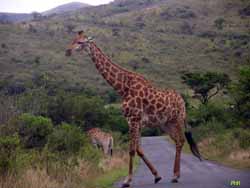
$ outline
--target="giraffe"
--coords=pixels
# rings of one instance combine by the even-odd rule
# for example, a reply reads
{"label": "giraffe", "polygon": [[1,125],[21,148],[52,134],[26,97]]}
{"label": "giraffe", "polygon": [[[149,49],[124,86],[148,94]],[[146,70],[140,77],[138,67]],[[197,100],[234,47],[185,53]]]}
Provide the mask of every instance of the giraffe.
{"label": "giraffe", "polygon": [[[149,81],[139,74],[125,69],[118,65],[113,63],[97,46],[91,37],[86,37],[84,31],[79,31],[77,35],[67,49],[65,53],[66,56],[71,56],[73,51],[80,51],[84,50],[88,53],[99,72],[103,77],[116,91],[122,97],[122,109],[124,117],[127,119],[129,128],[129,170],[128,174],[121,187],[129,187],[132,181],[133,165],[133,159],[136,153],[138,154],[140,158],[144,161],[154,177],[154,183],[158,183],[162,179],[153,165],[146,157],[140,144],[140,134],[142,127],[159,127],[164,131],[169,134],[175,143],[176,147],[175,161],[174,162],[172,183],[178,182],[180,175],[180,163],[181,151],[186,138],[190,146],[192,153],[201,160],[201,156],[189,130],[187,128],[186,117],[185,102],[179,93],[174,90],[170,89],[165,90],[157,88]],[[186,131],[183,133],[184,127]]]}
{"label": "giraffe", "polygon": [[93,128],[87,131],[87,135],[90,137],[92,144],[96,146],[101,148],[104,153],[104,154],[112,156],[113,152],[113,138],[111,134],[109,133],[103,132],[101,129],[97,128]]}

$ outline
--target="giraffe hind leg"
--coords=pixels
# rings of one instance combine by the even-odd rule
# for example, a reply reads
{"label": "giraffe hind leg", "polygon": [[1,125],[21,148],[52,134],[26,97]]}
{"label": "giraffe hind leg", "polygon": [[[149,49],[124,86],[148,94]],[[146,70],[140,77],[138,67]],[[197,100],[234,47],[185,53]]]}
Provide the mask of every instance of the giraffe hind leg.
{"label": "giraffe hind leg", "polygon": [[183,133],[181,127],[182,129],[182,124],[181,124],[177,122],[176,123],[172,123],[164,127],[164,131],[168,133],[170,137],[175,143],[176,147],[176,151],[174,164],[173,173],[173,177],[171,181],[171,182],[176,183],[177,183],[179,178],[180,178],[180,163],[182,147],[183,147],[185,141]]}

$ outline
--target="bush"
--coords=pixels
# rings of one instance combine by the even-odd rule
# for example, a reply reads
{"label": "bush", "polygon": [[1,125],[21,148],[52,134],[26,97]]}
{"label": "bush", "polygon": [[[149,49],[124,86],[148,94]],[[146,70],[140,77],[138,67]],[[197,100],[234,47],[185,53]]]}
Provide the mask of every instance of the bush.
{"label": "bush", "polygon": [[42,148],[47,143],[48,135],[52,132],[53,128],[51,120],[47,118],[40,116],[35,116],[28,114],[22,114],[22,115],[18,117],[15,121],[15,123],[18,127],[18,133],[20,137],[22,143],[25,148]]}
{"label": "bush", "polygon": [[109,90],[105,96],[105,101],[106,99],[107,103],[113,103],[117,102],[120,98],[120,97],[117,93],[117,92],[113,90]]}
{"label": "bush", "polygon": [[48,145],[49,150],[52,152],[56,152],[63,153],[68,155],[77,154],[80,150],[80,149],[86,142],[86,141],[83,134],[82,134],[80,129],[78,127],[64,123],[58,127],[54,129],[53,133],[49,136]]}
{"label": "bush", "polygon": [[158,128],[156,128],[146,127],[142,129],[142,134],[141,132],[142,136],[160,136],[161,134],[161,130]]}
{"label": "bush", "polygon": [[243,123],[244,127],[249,128],[250,128],[250,94],[249,96],[250,90],[250,66],[245,66],[240,69],[239,77],[239,81],[232,84],[231,84],[230,88],[231,92],[230,92],[234,100],[234,103],[233,108],[234,112],[238,117],[239,120]]}
{"label": "bush", "polygon": [[83,157],[83,159],[92,163],[98,165],[101,159],[102,154],[100,150],[98,148],[94,148],[92,145],[88,144],[86,144],[82,149],[80,155],[82,159]]}
{"label": "bush", "polygon": [[105,120],[105,124],[104,128],[114,131],[121,132],[123,134],[127,134],[128,132],[128,128],[127,121],[122,114],[122,111],[120,109],[112,107],[108,107],[110,108],[106,109],[107,119]]}
{"label": "bush", "polygon": [[234,137],[239,140],[239,146],[244,149],[246,149],[250,148],[250,131],[247,129],[242,129],[238,128],[240,129],[235,129],[233,132]]}
{"label": "bush", "polygon": [[128,147],[128,140],[129,142],[128,134],[121,134],[121,132],[112,132],[113,137],[114,141],[114,145],[115,149],[114,147],[115,152],[117,152],[117,150],[124,150],[125,148],[125,151]]}
{"label": "bush", "polygon": [[71,124],[75,124],[82,127],[84,130],[89,128],[96,127],[102,127],[104,124],[104,120],[107,118],[105,117],[104,102],[98,97],[91,97],[83,96],[77,95],[79,96],[73,96],[65,95],[63,96],[59,96],[50,104],[48,112],[49,116],[56,124],[60,124],[62,122],[66,122]]}
{"label": "bush", "polygon": [[200,141],[205,138],[212,136],[210,135],[219,134],[224,134],[225,130],[224,125],[223,123],[215,120],[213,120],[202,124],[202,126],[195,127],[193,130],[194,134],[195,140]]}
{"label": "bush", "polygon": [[199,126],[205,124],[210,121],[216,121],[223,122],[225,128],[228,128],[234,126],[234,118],[231,113],[231,112],[227,110],[225,106],[219,103],[215,104],[216,103],[209,103],[206,105],[200,104],[198,108],[192,108],[188,110],[188,120],[189,124],[193,127]]}
{"label": "bush", "polygon": [[18,136],[16,135],[12,136],[4,136],[0,137],[0,174],[2,175],[6,175],[9,171],[14,170],[16,170],[16,158],[19,146],[20,146],[20,142]]}
{"label": "bush", "polygon": [[48,101],[47,91],[43,89],[36,89],[34,90],[30,90],[30,91],[25,93],[21,96],[19,97],[18,104],[18,108],[23,112],[32,114],[37,115],[43,115],[43,116],[47,115],[48,104],[49,100]]}

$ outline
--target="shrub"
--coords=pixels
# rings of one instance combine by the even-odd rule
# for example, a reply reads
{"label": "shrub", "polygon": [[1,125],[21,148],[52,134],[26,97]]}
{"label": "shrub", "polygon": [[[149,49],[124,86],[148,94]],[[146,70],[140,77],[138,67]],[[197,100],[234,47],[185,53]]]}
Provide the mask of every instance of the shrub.
{"label": "shrub", "polygon": [[22,115],[18,117],[15,121],[15,123],[18,127],[18,133],[21,139],[22,145],[26,148],[42,148],[47,143],[48,135],[52,132],[52,128],[53,128],[51,120],[47,118],[40,116],[35,116],[28,114],[22,114]]}
{"label": "shrub", "polygon": [[5,175],[10,171],[13,170],[15,170],[17,165],[16,164],[16,158],[19,146],[20,146],[20,142],[18,136],[16,135],[12,136],[4,136],[0,137],[0,174]]}
{"label": "shrub", "polygon": [[86,141],[83,134],[82,134],[80,129],[78,127],[64,123],[58,127],[54,129],[53,133],[49,136],[48,145],[49,150],[52,152],[57,152],[67,154],[67,155],[76,154],[80,151],[80,149],[86,142]]}
{"label": "shrub", "polygon": [[215,26],[218,30],[222,30],[223,28],[223,24],[224,26],[225,20],[223,18],[219,18],[214,21]]}

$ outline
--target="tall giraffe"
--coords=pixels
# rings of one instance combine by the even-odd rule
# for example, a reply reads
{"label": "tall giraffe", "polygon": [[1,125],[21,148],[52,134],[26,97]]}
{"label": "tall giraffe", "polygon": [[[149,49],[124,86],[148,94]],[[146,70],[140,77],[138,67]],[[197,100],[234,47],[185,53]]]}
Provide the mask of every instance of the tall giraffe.
{"label": "tall giraffe", "polygon": [[[122,99],[122,110],[124,115],[128,122],[129,128],[129,174],[123,183],[121,187],[129,187],[132,180],[133,164],[133,159],[136,153],[138,154],[148,167],[155,178],[154,183],[160,182],[161,178],[156,169],[146,157],[139,143],[141,128],[145,126],[152,127],[160,127],[163,131],[167,132],[174,141],[176,145],[176,152],[174,165],[172,182],[178,182],[178,178],[180,177],[180,158],[183,145],[185,141],[182,129],[186,126],[186,118],[185,103],[182,97],[174,90],[169,89],[167,90],[162,90],[155,87],[141,75],[127,70],[111,62],[111,60],[100,50],[92,39],[88,38],[84,35],[83,31],[79,31],[77,35],[67,49],[65,55],[70,56],[74,50],[79,51],[83,50],[87,51],[96,67],[99,72],[103,77],[118,93]],[[192,138],[191,132],[186,131],[185,134],[187,140],[190,146],[192,153],[201,160],[201,156],[195,143]]]}
{"label": "tall giraffe", "polygon": [[101,148],[103,150],[104,154],[112,156],[113,150],[113,138],[111,134],[103,131],[101,129],[97,128],[93,128],[87,131],[87,135],[90,137],[92,144],[96,146]]}

